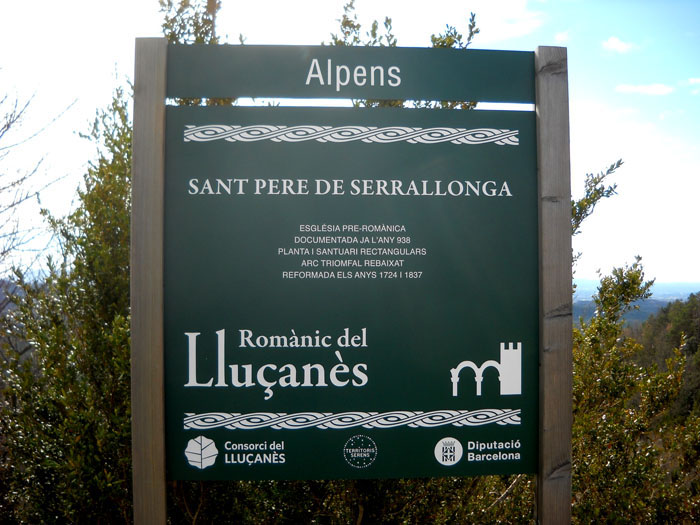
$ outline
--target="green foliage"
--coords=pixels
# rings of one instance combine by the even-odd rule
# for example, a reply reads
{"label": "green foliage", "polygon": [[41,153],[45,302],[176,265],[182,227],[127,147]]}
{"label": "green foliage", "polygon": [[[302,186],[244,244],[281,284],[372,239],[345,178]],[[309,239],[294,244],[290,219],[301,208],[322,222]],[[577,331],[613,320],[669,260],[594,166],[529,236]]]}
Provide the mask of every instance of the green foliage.
{"label": "green foliage", "polygon": [[530,477],[520,475],[473,478],[315,481],[292,481],[173,483],[169,516],[172,523],[189,523],[238,522],[254,524],[296,523],[442,523],[527,522],[532,515],[532,502],[534,498],[534,483]]}
{"label": "green foliage", "polygon": [[[634,307],[634,302],[649,297],[651,282],[646,280],[638,257],[632,266],[613,269],[612,275],[604,277],[594,298],[597,309],[594,318],[574,328],[574,377],[573,390],[574,412],[573,437],[573,514],[577,522],[674,523],[692,522],[700,516],[700,496],[697,489],[697,474],[690,465],[692,458],[697,456],[697,438],[686,433],[679,437],[677,428],[663,426],[664,415],[680,391],[684,360],[678,351],[666,362],[666,371],[660,372],[655,366],[643,367],[636,364],[633,358],[642,348],[635,340],[623,336],[623,314]],[[683,458],[684,465],[673,465],[672,456]]]}
{"label": "green foliage", "polygon": [[[369,46],[392,47],[397,46],[397,40],[393,32],[392,18],[386,17],[383,24],[384,34],[379,34],[379,25],[376,20],[371,24],[371,29],[362,36],[362,27],[357,18],[355,11],[354,0],[349,0],[344,6],[343,16],[338,20],[340,27],[340,34],[332,34],[330,45],[343,46]],[[477,106],[475,101],[438,101],[416,100],[412,101],[375,99],[363,99],[353,101],[354,107],[391,107],[400,108],[407,107],[433,109],[473,109]],[[455,27],[447,25],[445,31],[436,35],[431,35],[431,47],[436,48],[448,48],[466,50],[480,30],[476,27],[476,15],[471,12],[466,42]]]}
{"label": "green foliage", "polygon": [[[595,174],[587,173],[584,182],[584,196],[580,199],[571,201],[572,210],[571,219],[573,237],[581,232],[581,225],[586,218],[591,215],[599,202],[616,194],[617,184],[605,185],[606,179],[612,175],[624,162],[620,159],[608,167],[606,171]],[[574,267],[581,254],[576,252],[572,258]]]}
{"label": "green foliage", "polygon": [[220,0],[181,0],[177,2],[173,0],[159,0],[160,9],[163,16],[162,30],[169,43],[192,44],[220,44],[219,39],[215,33],[215,17],[221,6]]}
{"label": "green foliage", "polygon": [[344,10],[343,16],[338,20],[340,27],[340,35],[332,34],[330,44],[337,46],[369,46],[394,47],[398,44],[395,35],[394,37],[391,17],[386,17],[383,24],[384,30],[384,34],[379,36],[378,29],[379,25],[377,21],[373,21],[371,29],[365,36],[364,42],[361,33],[361,25],[358,21],[355,11],[354,0],[350,0],[343,8]]}
{"label": "green foliage", "polygon": [[[474,38],[480,31],[476,25],[476,15],[472,12],[470,16],[467,39],[463,41],[463,35],[457,31],[455,27],[447,25],[445,31],[437,35],[431,35],[431,44],[433,48],[451,48],[465,50],[472,43]],[[415,101],[414,106],[418,108],[441,109],[458,109],[467,110],[476,108],[477,103],[473,101]]]}
{"label": "green foliage", "polygon": [[98,114],[91,137],[102,146],[97,161],[89,166],[76,210],[64,220],[47,218],[62,247],[62,262],[50,262],[43,282],[36,282],[17,275],[18,290],[12,301],[17,306],[0,319],[5,334],[29,342],[34,349],[28,359],[7,346],[4,350],[9,359],[3,369],[4,388],[0,397],[0,433],[2,440],[0,475],[7,488],[3,492],[2,520],[32,523],[65,523],[122,522],[131,520],[129,305],[129,234],[131,135],[126,98],[119,90],[109,110]]}
{"label": "green foliage", "polygon": [[432,35],[431,38],[432,47],[437,48],[447,48],[466,49],[472,42],[474,38],[480,31],[476,25],[476,15],[472,12],[470,15],[468,30],[469,31],[466,42],[463,41],[463,37],[461,33],[459,33],[455,27],[447,25],[445,32],[439,35]]}
{"label": "green foliage", "polygon": [[[180,0],[176,2],[172,0],[159,0],[160,10],[163,16],[162,31],[170,44],[217,44],[221,43],[219,38],[216,34],[216,16],[221,6],[221,0]],[[192,98],[182,98],[175,101],[180,105],[193,106],[203,105],[212,106],[229,106],[235,104],[235,98],[210,98],[206,99]],[[244,39],[241,35],[240,39],[242,44]]]}
{"label": "green foliage", "polygon": [[617,185],[613,184],[608,186],[604,185],[606,179],[614,173],[624,162],[620,159],[608,167],[606,171],[595,174],[588,173],[585,178],[584,187],[585,190],[584,197],[578,200],[572,200],[572,235],[576,235],[580,233],[580,226],[585,219],[592,214],[596,206],[602,199],[611,197],[616,194]]}
{"label": "green foliage", "polygon": [[678,300],[670,303],[655,314],[648,318],[642,327],[641,342],[648,351],[652,360],[658,364],[670,356],[673,348],[682,347],[688,355],[695,355],[700,344],[700,292],[689,296],[686,300]]}
{"label": "green foliage", "polygon": [[683,376],[683,383],[678,397],[673,406],[672,415],[684,418],[692,411],[700,415],[700,353],[698,349],[700,342],[700,293],[692,294],[684,301],[679,300],[670,303],[654,315],[650,316],[643,324],[641,328],[640,340],[644,349],[635,357],[639,363],[646,366],[655,365],[663,367],[666,360],[673,355],[675,349],[679,347],[686,359],[686,364]]}

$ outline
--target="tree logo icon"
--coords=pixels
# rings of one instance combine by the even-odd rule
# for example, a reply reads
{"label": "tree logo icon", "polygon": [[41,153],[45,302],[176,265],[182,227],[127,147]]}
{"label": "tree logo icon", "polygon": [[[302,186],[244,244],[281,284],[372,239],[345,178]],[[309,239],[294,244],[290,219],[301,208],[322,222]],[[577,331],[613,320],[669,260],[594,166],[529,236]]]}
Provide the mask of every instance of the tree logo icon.
{"label": "tree logo icon", "polygon": [[218,455],[218,450],[213,440],[212,440],[200,435],[197,437],[190,440],[185,451],[185,455],[189,464],[194,467],[199,469],[203,469],[213,465],[215,462]]}

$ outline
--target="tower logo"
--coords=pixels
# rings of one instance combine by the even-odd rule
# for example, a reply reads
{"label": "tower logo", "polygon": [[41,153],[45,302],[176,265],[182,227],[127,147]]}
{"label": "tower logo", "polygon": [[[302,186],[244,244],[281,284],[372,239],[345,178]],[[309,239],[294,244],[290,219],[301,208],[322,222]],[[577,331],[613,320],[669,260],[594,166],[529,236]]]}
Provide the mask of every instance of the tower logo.
{"label": "tower logo", "polygon": [[473,370],[475,375],[476,391],[476,396],[481,396],[481,389],[484,371],[490,367],[496,368],[499,373],[500,395],[521,395],[522,342],[515,343],[509,342],[506,348],[506,343],[500,342],[500,362],[493,360],[487,360],[481,366],[477,366],[473,361],[466,360],[459,363],[456,367],[451,369],[452,394],[454,398],[458,396],[458,386],[460,379],[460,372],[465,368],[469,368]]}

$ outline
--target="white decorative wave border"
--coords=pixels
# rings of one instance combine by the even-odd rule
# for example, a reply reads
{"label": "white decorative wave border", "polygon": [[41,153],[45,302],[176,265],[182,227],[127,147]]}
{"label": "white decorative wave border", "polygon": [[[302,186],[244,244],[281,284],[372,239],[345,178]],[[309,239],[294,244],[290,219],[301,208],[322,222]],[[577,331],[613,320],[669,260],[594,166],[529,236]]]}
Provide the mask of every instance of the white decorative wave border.
{"label": "white decorative wave border", "polygon": [[433,144],[446,142],[473,145],[492,143],[499,145],[517,146],[519,143],[518,130],[483,128],[471,129],[443,127],[426,128],[393,126],[389,127],[343,126],[336,127],[311,125],[286,126],[278,125],[254,125],[246,126],[214,124],[200,126],[186,125],[184,132],[184,142],[205,142],[223,140],[230,142],[253,142],[267,140],[275,142],[297,142],[310,141],[338,143],[357,141],[368,143],[383,143],[407,142],[413,144]]}
{"label": "white decorative wave border", "polygon": [[413,428],[430,428],[450,425],[458,427],[476,427],[490,424],[507,425],[521,425],[520,409],[481,409],[472,411],[462,410],[439,410],[427,412],[417,411],[367,412],[350,411],[339,413],[312,412],[284,413],[257,412],[245,414],[237,413],[213,412],[200,414],[186,413],[183,421],[184,429],[207,430],[217,428],[225,428],[231,430],[254,430],[264,428],[270,428],[278,430],[292,430],[313,428],[326,429],[344,429],[356,427],[384,429],[406,426]]}

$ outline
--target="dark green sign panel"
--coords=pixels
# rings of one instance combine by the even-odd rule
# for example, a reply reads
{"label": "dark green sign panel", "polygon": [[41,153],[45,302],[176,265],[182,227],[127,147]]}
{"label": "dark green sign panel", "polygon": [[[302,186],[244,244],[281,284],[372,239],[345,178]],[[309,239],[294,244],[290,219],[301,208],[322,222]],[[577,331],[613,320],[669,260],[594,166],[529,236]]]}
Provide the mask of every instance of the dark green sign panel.
{"label": "dark green sign panel", "polygon": [[[534,472],[537,464],[538,416],[538,247],[535,116],[530,112],[317,108],[168,107],[166,117],[165,230],[164,252],[166,436],[168,477],[175,479],[291,479],[412,477]],[[533,102],[533,53],[408,49],[351,49],[322,47],[170,46],[168,50],[168,97],[235,96],[350,97]]]}
{"label": "dark green sign panel", "polygon": [[258,107],[167,107],[166,132],[164,284],[164,320],[167,470],[171,479],[299,479],[452,476],[536,471],[538,431],[538,246],[535,114],[530,112]]}

